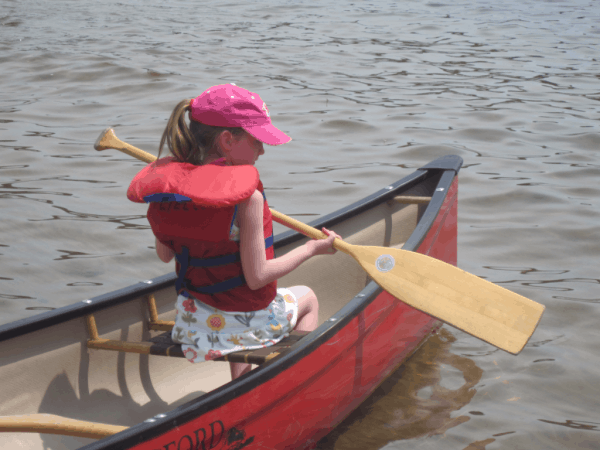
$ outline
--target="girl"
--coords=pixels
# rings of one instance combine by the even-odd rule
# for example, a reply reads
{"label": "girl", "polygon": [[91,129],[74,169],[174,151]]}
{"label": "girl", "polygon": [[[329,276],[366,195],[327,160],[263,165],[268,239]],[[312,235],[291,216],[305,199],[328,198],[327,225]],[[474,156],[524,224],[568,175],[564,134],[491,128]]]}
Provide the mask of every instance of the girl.
{"label": "girl", "polygon": [[[338,235],[325,229],[328,239],[313,240],[281,257],[274,258],[271,216],[254,163],[264,153],[263,144],[278,145],[288,142],[292,139],[272,125],[267,107],[258,95],[233,85],[218,85],[210,88],[194,100],[184,100],[175,107],[161,139],[159,154],[166,143],[173,156],[161,159],[148,166],[135,177],[128,190],[129,200],[150,203],[148,218],[156,238],[156,250],[160,259],[167,263],[176,257],[177,283],[177,314],[172,334],[173,341],[181,343],[185,355],[192,362],[210,360],[235,351],[265,347],[280,342],[292,329],[313,331],[318,323],[318,303],[314,292],[305,286],[277,289],[276,280],[290,272],[312,256],[335,253],[333,241]],[[250,364],[230,363],[233,380],[251,369]],[[184,118],[187,111],[190,119],[189,128]]]}

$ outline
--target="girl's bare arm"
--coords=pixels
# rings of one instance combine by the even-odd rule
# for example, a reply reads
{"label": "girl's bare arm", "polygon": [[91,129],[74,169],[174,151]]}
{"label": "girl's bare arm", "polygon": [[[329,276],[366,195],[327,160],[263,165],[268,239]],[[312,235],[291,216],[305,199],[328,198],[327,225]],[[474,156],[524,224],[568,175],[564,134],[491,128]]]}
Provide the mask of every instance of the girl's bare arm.
{"label": "girl's bare arm", "polygon": [[339,235],[324,229],[323,230],[330,237],[320,240],[312,240],[284,255],[267,261],[265,251],[265,240],[263,228],[263,213],[264,203],[263,196],[259,191],[255,191],[251,197],[240,205],[239,210],[240,242],[240,252],[243,272],[246,282],[251,289],[256,290],[277,279],[287,274],[311,257],[320,254],[330,254],[335,252],[332,247],[333,241]]}

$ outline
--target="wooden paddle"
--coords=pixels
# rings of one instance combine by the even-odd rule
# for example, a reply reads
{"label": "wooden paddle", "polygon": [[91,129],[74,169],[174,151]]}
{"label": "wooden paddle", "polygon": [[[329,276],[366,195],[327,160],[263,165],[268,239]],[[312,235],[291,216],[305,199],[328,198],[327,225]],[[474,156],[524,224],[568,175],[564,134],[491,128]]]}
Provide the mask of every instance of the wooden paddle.
{"label": "wooden paddle", "polygon": [[25,432],[55,434],[96,439],[101,439],[127,429],[127,427],[115,425],[83,421],[59,416],[51,414],[28,414],[30,415],[10,416],[0,416],[0,432]]}
{"label": "wooden paddle", "polygon": [[[352,245],[336,238],[334,242],[335,248],[353,257],[376,283],[392,295],[409,305],[510,353],[516,354],[520,352],[537,327],[545,308],[540,304],[480,278],[442,261],[418,253],[386,247]],[[155,161],[156,157],[118,139],[112,129],[106,129],[95,143],[95,150],[116,149],[149,163]],[[326,238],[325,234],[305,224],[271,209],[273,220],[315,239]]]}

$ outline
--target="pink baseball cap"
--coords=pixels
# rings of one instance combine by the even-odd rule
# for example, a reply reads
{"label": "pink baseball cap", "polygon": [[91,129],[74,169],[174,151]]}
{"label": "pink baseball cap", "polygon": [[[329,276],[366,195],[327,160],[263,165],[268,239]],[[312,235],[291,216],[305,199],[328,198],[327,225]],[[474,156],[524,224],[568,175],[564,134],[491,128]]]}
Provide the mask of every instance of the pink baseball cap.
{"label": "pink baseball cap", "polygon": [[268,109],[258,94],[249,91],[231,84],[224,84],[211,87],[190,102],[190,119],[206,125],[224,127],[240,127],[258,140],[269,145],[277,145],[284,144],[290,141],[290,137],[272,125]]}

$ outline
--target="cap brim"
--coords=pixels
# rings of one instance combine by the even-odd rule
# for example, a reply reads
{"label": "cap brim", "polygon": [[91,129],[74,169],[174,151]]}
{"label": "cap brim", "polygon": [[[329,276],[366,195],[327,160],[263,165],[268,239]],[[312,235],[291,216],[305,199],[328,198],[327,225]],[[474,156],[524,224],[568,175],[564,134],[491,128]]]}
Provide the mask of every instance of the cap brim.
{"label": "cap brim", "polygon": [[286,134],[271,124],[267,124],[263,126],[243,127],[245,131],[246,131],[258,140],[268,145],[274,146],[284,144],[291,141],[291,137]]}

